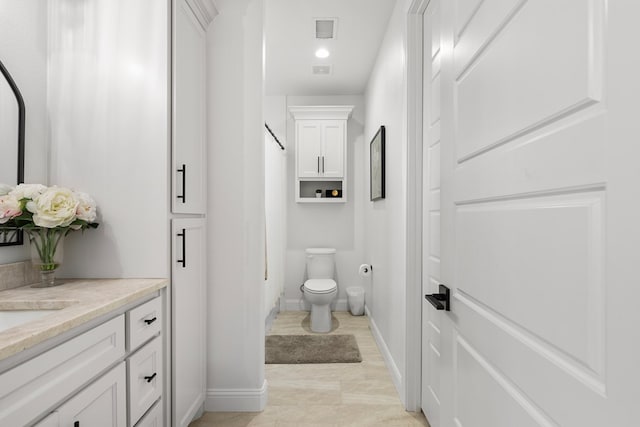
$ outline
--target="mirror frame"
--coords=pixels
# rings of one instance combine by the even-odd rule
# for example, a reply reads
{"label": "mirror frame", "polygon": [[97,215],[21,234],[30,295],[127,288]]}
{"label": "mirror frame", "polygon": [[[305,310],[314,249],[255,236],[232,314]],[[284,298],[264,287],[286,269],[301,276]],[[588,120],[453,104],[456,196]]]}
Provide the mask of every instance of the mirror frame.
{"label": "mirror frame", "polygon": [[[24,182],[25,143],[25,107],[24,100],[14,80],[2,62],[0,60],[0,72],[6,80],[15,96],[18,106],[18,147],[17,170],[17,179],[16,185]],[[22,230],[12,230],[0,232],[0,246],[23,245],[23,234]]]}

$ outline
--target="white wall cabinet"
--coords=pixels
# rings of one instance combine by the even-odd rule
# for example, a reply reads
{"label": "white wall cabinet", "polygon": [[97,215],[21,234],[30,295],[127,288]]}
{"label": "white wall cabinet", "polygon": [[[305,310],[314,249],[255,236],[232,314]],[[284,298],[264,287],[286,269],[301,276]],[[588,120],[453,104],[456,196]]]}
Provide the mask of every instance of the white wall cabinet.
{"label": "white wall cabinet", "polygon": [[173,426],[187,426],[203,405],[205,397],[206,379],[206,337],[205,333],[206,315],[206,286],[205,267],[206,239],[205,220],[201,218],[180,218],[172,220],[173,243],[172,306],[173,319],[172,324],[172,336],[173,370],[172,374],[173,410]]}
{"label": "white wall cabinet", "polygon": [[339,120],[296,120],[296,138],[297,144],[296,153],[298,168],[298,178],[343,178],[346,153],[346,132],[345,121]]}
{"label": "white wall cabinet", "polygon": [[347,161],[347,121],[354,106],[293,106],[288,108],[295,120],[296,172],[295,182],[296,202],[317,202],[321,203],[346,201]]}
{"label": "white wall cabinet", "polygon": [[172,105],[173,124],[172,135],[172,212],[184,214],[204,214],[206,209],[206,67],[206,27],[214,15],[213,8],[209,1],[183,0],[173,0],[173,51],[172,66],[173,70]]}

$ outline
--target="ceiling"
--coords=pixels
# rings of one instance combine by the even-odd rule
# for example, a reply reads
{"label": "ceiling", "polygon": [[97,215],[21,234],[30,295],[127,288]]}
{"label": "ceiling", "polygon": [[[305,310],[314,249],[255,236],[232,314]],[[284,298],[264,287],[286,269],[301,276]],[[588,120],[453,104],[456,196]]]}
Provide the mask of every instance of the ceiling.
{"label": "ceiling", "polygon": [[[351,95],[363,93],[381,43],[396,0],[265,0],[265,27],[266,68],[265,89],[266,95]],[[336,38],[331,40],[315,40],[315,18],[338,18]],[[315,65],[328,65],[332,67],[330,75],[313,75],[311,67]],[[315,58],[315,51],[321,47],[326,47],[330,52],[330,56],[325,59]]]}

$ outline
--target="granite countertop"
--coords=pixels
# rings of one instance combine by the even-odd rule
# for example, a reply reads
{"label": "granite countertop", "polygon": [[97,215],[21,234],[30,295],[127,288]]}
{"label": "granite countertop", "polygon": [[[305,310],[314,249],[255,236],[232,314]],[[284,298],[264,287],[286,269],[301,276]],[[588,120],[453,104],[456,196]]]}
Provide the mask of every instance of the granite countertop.
{"label": "granite countertop", "polygon": [[66,284],[48,288],[34,288],[26,286],[8,290],[0,291],[0,311],[9,310],[51,310],[51,312],[39,318],[5,330],[0,331],[0,361],[76,327],[128,304],[167,286],[168,279],[70,279]]}

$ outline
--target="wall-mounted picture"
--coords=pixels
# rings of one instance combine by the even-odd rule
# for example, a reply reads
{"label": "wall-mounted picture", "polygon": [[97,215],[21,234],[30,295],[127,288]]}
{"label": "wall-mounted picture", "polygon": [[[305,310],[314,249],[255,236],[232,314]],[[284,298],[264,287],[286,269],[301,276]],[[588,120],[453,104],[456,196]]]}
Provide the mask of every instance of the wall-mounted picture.
{"label": "wall-mounted picture", "polygon": [[385,198],[385,126],[380,126],[379,130],[373,138],[370,144],[370,200],[373,201]]}

